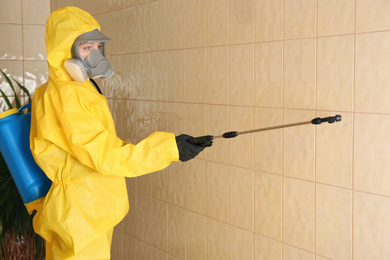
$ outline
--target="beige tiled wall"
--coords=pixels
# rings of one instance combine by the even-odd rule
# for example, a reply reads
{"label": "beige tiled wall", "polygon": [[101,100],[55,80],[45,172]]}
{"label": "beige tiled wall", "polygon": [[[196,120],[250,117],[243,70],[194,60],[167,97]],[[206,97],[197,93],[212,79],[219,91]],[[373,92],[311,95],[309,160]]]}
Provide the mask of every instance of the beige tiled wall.
{"label": "beige tiled wall", "polygon": [[[218,140],[195,160],[187,163],[174,163],[164,171],[128,180],[130,213],[116,229],[112,249],[113,259],[197,259],[255,259],[317,259],[390,259],[390,174],[390,101],[390,84],[388,78],[390,67],[390,2],[386,0],[166,0],[99,1],[51,0],[51,9],[74,4],[91,12],[101,24],[103,32],[112,38],[107,51],[117,74],[101,84],[111,106],[120,136],[128,141],[137,142],[154,131],[161,130],[194,135],[220,134],[229,130],[242,130],[310,120],[315,117],[342,114],[343,121],[334,125],[305,126],[241,136],[231,140]],[[18,40],[14,42],[18,49],[11,51],[9,44],[3,41],[0,46],[9,56],[1,55],[0,64],[18,62],[26,67],[39,58]],[[20,11],[9,21],[1,21],[5,30],[24,40],[36,34],[28,28],[39,30],[41,25],[21,25]],[[17,75],[21,77],[24,71],[18,67]],[[25,6],[33,1],[18,1]],[[32,18],[23,18],[26,24]]]}
{"label": "beige tiled wall", "polygon": [[[50,0],[0,0],[0,31],[1,35],[0,46],[0,69],[4,71],[8,76],[11,76],[27,87],[30,92],[34,92],[35,88],[44,83],[48,78],[46,58],[45,37],[45,24],[50,12]],[[0,87],[7,95],[11,95],[12,91],[4,80],[0,75]],[[8,109],[3,99],[0,97],[0,113]],[[10,97],[11,101],[14,98]]]}

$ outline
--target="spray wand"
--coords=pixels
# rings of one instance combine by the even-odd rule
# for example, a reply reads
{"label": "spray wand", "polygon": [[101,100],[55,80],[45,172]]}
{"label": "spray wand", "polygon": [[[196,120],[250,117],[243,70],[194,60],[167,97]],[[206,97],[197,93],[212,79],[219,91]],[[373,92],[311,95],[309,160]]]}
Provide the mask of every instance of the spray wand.
{"label": "spray wand", "polygon": [[201,146],[206,147],[211,146],[212,142],[211,141],[215,139],[222,138],[232,138],[236,137],[240,135],[258,132],[273,130],[283,128],[298,126],[309,124],[319,125],[323,122],[327,122],[330,124],[336,122],[338,122],[342,120],[342,116],[340,115],[336,115],[334,116],[323,118],[315,118],[310,121],[301,122],[269,127],[256,129],[238,132],[239,131],[235,131],[225,132],[224,134],[216,136],[209,135],[198,137],[193,137],[187,140],[190,143]]}

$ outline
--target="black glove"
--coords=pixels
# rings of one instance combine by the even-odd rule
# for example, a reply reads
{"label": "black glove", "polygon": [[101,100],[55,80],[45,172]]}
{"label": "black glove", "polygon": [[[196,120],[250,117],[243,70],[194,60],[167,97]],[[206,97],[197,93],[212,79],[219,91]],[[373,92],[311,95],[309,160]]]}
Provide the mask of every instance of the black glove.
{"label": "black glove", "polygon": [[185,162],[194,158],[202,151],[204,150],[204,147],[197,145],[192,144],[186,141],[193,137],[183,134],[182,135],[176,136],[176,140],[179,152],[179,159],[183,162]]}

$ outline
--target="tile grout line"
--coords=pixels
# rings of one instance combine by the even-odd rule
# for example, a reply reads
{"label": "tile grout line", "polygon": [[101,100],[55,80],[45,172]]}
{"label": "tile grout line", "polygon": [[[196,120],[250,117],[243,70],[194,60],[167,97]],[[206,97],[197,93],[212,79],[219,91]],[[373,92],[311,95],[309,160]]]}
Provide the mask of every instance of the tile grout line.
{"label": "tile grout line", "polygon": [[[256,259],[256,202],[256,196],[255,173],[255,165],[256,151],[255,147],[256,143],[256,137],[257,136],[253,135],[253,142],[254,144],[252,149],[253,155],[252,157],[253,161],[253,173],[252,182],[253,182],[252,186],[253,190],[252,194],[253,200],[252,205],[253,209],[252,216],[253,220],[252,222],[253,236],[253,240],[252,242],[253,246],[252,255],[252,259]],[[253,115],[253,127],[257,126],[256,125],[256,120],[255,97],[255,56],[256,58],[255,49],[255,43],[253,43],[252,46],[252,93]],[[252,17],[253,19],[252,36],[252,40],[255,41],[256,21],[256,1],[254,0],[252,1],[253,11]]]}
{"label": "tile grout line", "polygon": [[[230,199],[231,193],[231,160],[230,149],[231,145],[229,141],[228,147],[229,155],[228,162],[229,166],[228,175],[228,227],[227,248],[227,256],[230,260],[231,248],[230,250],[231,235],[232,230],[231,227],[231,197]],[[231,36],[230,33],[230,10],[231,6],[230,5],[231,1],[228,1],[227,6],[228,4],[228,31],[227,29],[228,35],[228,77],[227,81],[228,87],[227,85],[228,93],[228,126],[230,130],[231,123],[231,119],[230,98],[230,71],[231,67],[230,60],[230,48],[231,50],[230,41]]]}
{"label": "tile grout line", "polygon": [[[314,170],[313,168],[314,174],[314,178],[313,209],[313,250],[315,257],[317,254],[316,246],[317,240],[316,242],[317,230],[317,175],[317,150],[316,152],[317,146],[317,127],[314,130]],[[315,33],[316,37],[315,42],[315,60],[314,64],[315,68],[314,82],[315,86],[315,106],[316,110],[315,115],[317,118],[318,114],[318,88],[317,90],[318,84],[318,38],[319,32],[318,18],[319,4],[319,0],[316,0],[315,5],[316,5],[315,20]]]}
{"label": "tile grout line", "polygon": [[353,63],[353,105],[352,128],[352,163],[351,167],[352,173],[351,179],[352,184],[351,199],[351,243],[351,254],[352,260],[353,260],[354,256],[354,246],[353,248],[354,242],[354,213],[355,191],[355,186],[354,179],[355,171],[354,167],[355,163],[355,136],[356,102],[356,31],[357,17],[356,19],[357,13],[357,0],[354,1],[355,4],[354,23],[354,40]]}
{"label": "tile grout line", "polygon": [[[284,181],[285,177],[284,166],[284,146],[285,148],[284,139],[284,129],[281,129],[281,145],[282,143],[281,151],[281,185],[281,199],[280,203],[281,217],[281,221],[280,225],[281,231],[280,237],[281,243],[281,250],[280,254],[282,260],[284,257],[283,251],[284,245],[284,212],[283,208],[284,198]],[[285,109],[284,98],[285,86],[284,82],[285,70],[285,0],[282,0],[282,56],[282,67],[281,65],[282,73],[282,80],[281,85],[282,83],[281,100],[282,107],[281,114],[282,112],[281,119],[283,125],[285,122]]]}

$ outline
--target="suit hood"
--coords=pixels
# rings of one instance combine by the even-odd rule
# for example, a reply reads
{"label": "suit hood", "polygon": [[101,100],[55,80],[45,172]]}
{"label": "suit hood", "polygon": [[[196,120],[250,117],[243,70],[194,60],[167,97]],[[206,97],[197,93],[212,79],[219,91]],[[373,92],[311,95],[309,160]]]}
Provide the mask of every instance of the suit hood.
{"label": "suit hood", "polygon": [[100,30],[100,26],[96,20],[87,12],[77,7],[69,6],[54,11],[47,20],[46,27],[45,38],[46,42],[47,60],[49,68],[49,79],[55,81],[70,81],[72,80],[66,71],[63,65],[66,60],[71,58],[71,48],[74,41],[79,35],[96,29]]}

